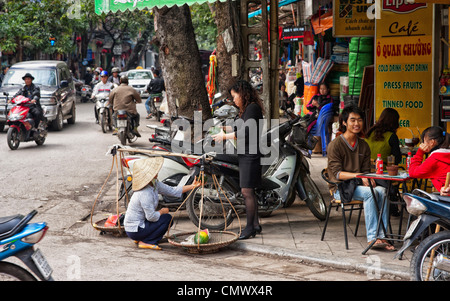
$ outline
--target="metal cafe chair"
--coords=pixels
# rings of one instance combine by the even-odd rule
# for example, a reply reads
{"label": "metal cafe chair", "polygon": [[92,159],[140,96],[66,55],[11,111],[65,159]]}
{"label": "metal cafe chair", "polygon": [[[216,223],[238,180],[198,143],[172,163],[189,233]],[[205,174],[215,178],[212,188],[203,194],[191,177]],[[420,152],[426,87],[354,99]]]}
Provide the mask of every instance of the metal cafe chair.
{"label": "metal cafe chair", "polygon": [[[363,210],[363,201],[358,200],[354,200],[345,203],[340,200],[336,200],[333,196],[333,193],[330,189],[330,193],[332,198],[328,209],[324,227],[322,233],[321,240],[323,242],[329,220],[331,209],[334,208],[338,209],[341,208],[343,225],[345,240],[345,245],[346,249],[350,249],[348,247],[347,226],[349,222],[350,224],[351,215],[353,211],[359,211],[354,235],[356,238],[358,231],[361,214]],[[330,181],[329,178],[327,169],[326,168],[321,171],[322,177],[327,183],[337,185],[337,183]],[[347,221],[345,212],[351,212]]]}

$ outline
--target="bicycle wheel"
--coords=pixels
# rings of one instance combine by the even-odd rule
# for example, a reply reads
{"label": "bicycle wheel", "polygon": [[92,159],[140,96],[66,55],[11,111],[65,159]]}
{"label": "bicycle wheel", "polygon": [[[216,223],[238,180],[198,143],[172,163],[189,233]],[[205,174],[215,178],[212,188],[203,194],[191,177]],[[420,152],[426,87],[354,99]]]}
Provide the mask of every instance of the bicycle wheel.
{"label": "bicycle wheel", "polygon": [[[232,190],[231,186],[225,183],[221,186],[223,192],[218,192],[211,178],[204,184],[203,199],[203,208],[201,208],[202,188],[201,186],[194,189],[186,203],[186,207],[188,214],[190,220],[198,227],[200,218],[200,210],[202,210],[201,221],[201,228],[204,229],[206,228],[212,230],[223,230],[231,224],[234,219],[234,211],[227,198],[231,201],[231,198],[237,193]],[[227,199],[225,196],[226,193]]]}

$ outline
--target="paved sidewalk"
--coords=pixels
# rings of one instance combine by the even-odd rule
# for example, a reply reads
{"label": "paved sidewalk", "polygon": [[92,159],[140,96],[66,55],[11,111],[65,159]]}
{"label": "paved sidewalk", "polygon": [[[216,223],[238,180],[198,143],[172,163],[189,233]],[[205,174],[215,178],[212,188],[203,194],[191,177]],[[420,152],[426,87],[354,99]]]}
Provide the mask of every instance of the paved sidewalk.
{"label": "paved sidewalk", "polygon": [[[334,209],[331,214],[324,241],[320,240],[325,222],[315,218],[305,204],[298,198],[291,207],[276,210],[268,217],[260,219],[263,231],[254,238],[233,243],[229,247],[273,255],[291,257],[308,262],[321,264],[338,268],[359,270],[368,274],[368,279],[380,279],[381,276],[402,278],[409,281],[409,266],[412,253],[406,249],[402,260],[392,258],[397,253],[379,250],[369,250],[365,255],[361,255],[367,244],[365,234],[364,216],[362,215],[357,237],[353,236],[357,217],[355,213],[348,228],[348,235],[349,249],[345,250],[345,244],[341,212]],[[321,178],[321,171],[327,164],[327,158],[315,153],[309,161],[311,168],[312,177],[325,197],[328,206],[330,199],[327,183]],[[178,211],[174,216],[174,224],[169,234],[186,231],[196,231],[196,227],[189,220],[185,211]],[[239,233],[239,223],[235,220],[228,230]],[[393,229],[397,229],[399,217],[391,217],[391,222]],[[406,222],[408,215],[405,210],[404,217],[403,235],[406,230]],[[241,219],[242,228],[245,227],[245,215]],[[400,248],[402,242],[396,242],[395,247]]]}

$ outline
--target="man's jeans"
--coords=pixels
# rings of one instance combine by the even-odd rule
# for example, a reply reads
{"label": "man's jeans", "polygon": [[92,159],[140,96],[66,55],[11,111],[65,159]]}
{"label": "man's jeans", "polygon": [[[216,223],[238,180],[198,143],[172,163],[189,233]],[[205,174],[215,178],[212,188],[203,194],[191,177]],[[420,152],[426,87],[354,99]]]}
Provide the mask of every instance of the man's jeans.
{"label": "man's jeans", "polygon": [[[364,201],[364,211],[366,231],[367,241],[369,242],[376,238],[376,233],[378,218],[379,216],[371,190],[369,186],[357,186],[354,192],[353,197],[354,200],[359,200]],[[382,201],[386,195],[386,188],[377,185],[374,189],[375,194],[377,197],[377,201],[378,207],[381,210]],[[388,201],[386,201],[382,218],[383,226],[387,229],[389,220]],[[385,237],[383,230],[380,224],[380,228],[378,237],[381,238]],[[334,199],[340,200],[340,195],[338,189],[334,194]]]}
{"label": "man's jeans", "polygon": [[145,105],[147,112],[148,115],[152,114],[150,113],[156,112],[156,107],[154,102],[154,98],[163,96],[162,95],[162,93],[153,93],[155,94],[150,94],[150,95],[147,100],[146,99]]}

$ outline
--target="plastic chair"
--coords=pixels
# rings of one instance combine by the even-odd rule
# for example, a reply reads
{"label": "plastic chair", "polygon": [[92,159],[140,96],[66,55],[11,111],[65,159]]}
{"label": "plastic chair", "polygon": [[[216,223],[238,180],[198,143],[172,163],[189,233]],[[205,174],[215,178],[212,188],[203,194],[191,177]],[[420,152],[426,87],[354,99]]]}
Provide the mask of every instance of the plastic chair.
{"label": "plastic chair", "polygon": [[[354,235],[356,238],[360,222],[361,214],[364,209],[363,204],[365,202],[358,200],[353,200],[350,202],[345,203],[340,200],[336,200],[333,196],[333,193],[330,189],[330,193],[332,198],[328,209],[324,227],[322,232],[321,241],[323,241],[327,227],[330,215],[331,209],[334,207],[338,209],[341,208],[342,210],[342,217],[344,232],[345,241],[345,245],[346,249],[349,249],[348,245],[347,228],[347,224],[350,223],[351,215],[352,211],[359,211],[356,227]],[[321,173],[322,177],[327,183],[336,185],[337,184],[329,180],[328,173],[327,169],[323,169]],[[350,211],[350,215],[347,223],[345,212]],[[355,204],[357,206],[355,209]]]}
{"label": "plastic chair", "polygon": [[330,141],[330,137],[328,127],[330,121],[334,114],[333,109],[333,103],[329,103],[322,107],[322,109],[320,110],[316,125],[314,125],[310,132],[312,135],[321,137],[322,151],[322,156],[326,156],[326,152],[327,146],[328,145]]}

